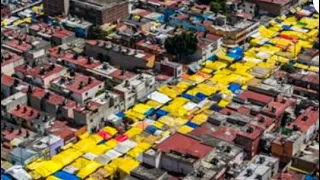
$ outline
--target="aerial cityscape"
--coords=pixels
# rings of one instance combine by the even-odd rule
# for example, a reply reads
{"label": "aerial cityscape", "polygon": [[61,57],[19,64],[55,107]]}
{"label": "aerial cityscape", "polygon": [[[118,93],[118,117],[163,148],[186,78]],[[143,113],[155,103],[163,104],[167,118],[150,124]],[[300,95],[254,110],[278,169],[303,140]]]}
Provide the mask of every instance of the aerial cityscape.
{"label": "aerial cityscape", "polygon": [[319,180],[319,14],[312,0],[1,0],[1,180]]}

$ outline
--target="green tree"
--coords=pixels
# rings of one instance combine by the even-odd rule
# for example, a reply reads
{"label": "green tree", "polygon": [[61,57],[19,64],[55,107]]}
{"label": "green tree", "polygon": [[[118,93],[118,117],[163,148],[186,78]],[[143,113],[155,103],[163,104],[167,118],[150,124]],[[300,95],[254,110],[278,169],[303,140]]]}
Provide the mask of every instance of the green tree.
{"label": "green tree", "polygon": [[102,40],[105,39],[106,35],[106,33],[102,30],[100,26],[97,25],[97,26],[92,27],[89,32],[89,38],[92,39],[98,39]]}
{"label": "green tree", "polygon": [[292,74],[296,72],[296,69],[293,65],[289,64],[283,64],[285,65],[281,66],[281,70],[286,72]]}
{"label": "green tree", "polygon": [[210,5],[211,11],[215,12],[216,13],[220,12],[225,13],[226,11],[226,0],[214,0],[212,1],[211,1],[209,5]]}
{"label": "green tree", "polygon": [[181,33],[183,34],[172,37],[168,38],[165,42],[165,47],[168,53],[173,55],[175,56],[177,61],[179,61],[186,57],[193,55],[197,50],[197,44],[198,42],[197,37],[190,33]]}

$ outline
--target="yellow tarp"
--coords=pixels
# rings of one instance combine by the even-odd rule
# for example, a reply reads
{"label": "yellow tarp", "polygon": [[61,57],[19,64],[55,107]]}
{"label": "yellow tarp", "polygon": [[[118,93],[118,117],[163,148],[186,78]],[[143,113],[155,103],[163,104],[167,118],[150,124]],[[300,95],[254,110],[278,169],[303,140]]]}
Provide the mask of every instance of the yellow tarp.
{"label": "yellow tarp", "polygon": [[61,180],[61,179],[54,176],[50,176],[45,180]]}
{"label": "yellow tarp", "polygon": [[102,167],[102,165],[94,161],[91,161],[86,165],[87,166],[81,169],[80,170],[77,174],[78,177],[82,179],[86,178],[87,177],[97,170],[98,168]]}
{"label": "yellow tarp", "polygon": [[53,157],[52,160],[63,165],[64,166],[65,166],[71,163],[84,154],[79,151],[75,149],[71,148],[69,149],[68,149]]}
{"label": "yellow tarp", "polygon": [[135,121],[142,121],[145,117],[145,115],[141,114],[136,112],[131,109],[125,112],[126,117],[127,117]]}
{"label": "yellow tarp", "polygon": [[215,71],[220,70],[227,67],[228,65],[228,63],[220,61],[214,61],[216,62],[208,61],[206,63],[206,68],[210,69]]}
{"label": "yellow tarp", "polygon": [[113,136],[115,136],[118,132],[115,128],[108,126],[106,127],[102,130],[108,133]]}
{"label": "yellow tarp", "polygon": [[151,100],[149,100],[146,104],[151,107],[155,109],[157,109],[163,105],[158,102]]}
{"label": "yellow tarp", "polygon": [[125,134],[126,135],[130,138],[131,138],[142,133],[144,131],[142,129],[134,127],[132,127],[132,128],[128,130]]}
{"label": "yellow tarp", "polygon": [[119,164],[118,169],[120,173],[120,177],[123,178],[130,174],[131,171],[138,167],[140,163],[137,161],[131,158],[125,158],[123,162],[124,163]]}
{"label": "yellow tarp", "polygon": [[151,109],[153,108],[149,106],[144,104],[138,104],[134,106],[132,110],[136,112],[144,115],[146,113]]}
{"label": "yellow tarp", "polygon": [[90,153],[94,154],[98,156],[103,154],[107,152],[109,150],[114,149],[106,145],[102,144],[100,145],[98,145],[89,150],[89,154]]}
{"label": "yellow tarp", "polygon": [[39,174],[40,176],[41,174],[41,177],[45,178],[55,173],[63,168],[63,165],[59,163],[52,161],[45,161],[43,162],[42,162],[40,166],[35,169],[35,172]]}
{"label": "yellow tarp", "polygon": [[180,127],[178,130],[179,133],[183,134],[187,134],[193,131],[194,129],[188,126],[184,125],[185,126]]}
{"label": "yellow tarp", "polygon": [[87,166],[90,162],[90,160],[84,158],[80,158],[78,159],[70,165],[72,168],[81,169]]}
{"label": "yellow tarp", "polygon": [[204,123],[208,120],[208,116],[204,114],[198,114],[200,115],[196,115],[192,120],[192,122],[198,125],[200,125]]}
{"label": "yellow tarp", "polygon": [[107,146],[112,148],[112,149],[116,147],[118,145],[118,141],[114,139],[112,139],[108,141],[104,144]]}
{"label": "yellow tarp", "polygon": [[78,150],[84,153],[86,153],[94,146],[96,146],[97,142],[95,140],[88,138],[86,139],[81,140],[73,146],[73,148]]}

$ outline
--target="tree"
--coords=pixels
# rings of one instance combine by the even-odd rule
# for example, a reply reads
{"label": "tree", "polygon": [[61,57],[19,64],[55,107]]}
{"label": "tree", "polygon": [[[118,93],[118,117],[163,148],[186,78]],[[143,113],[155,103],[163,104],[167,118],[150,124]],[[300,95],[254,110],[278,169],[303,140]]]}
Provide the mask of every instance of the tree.
{"label": "tree", "polygon": [[181,33],[183,34],[172,37],[168,38],[165,42],[165,47],[168,53],[175,56],[177,61],[179,61],[183,59],[181,58],[187,57],[194,54],[197,50],[197,44],[198,42],[197,37],[192,34],[188,33]]}
{"label": "tree", "polygon": [[283,64],[285,65],[281,66],[281,70],[286,72],[292,74],[296,72],[296,69],[293,65],[289,64]]}
{"label": "tree", "polygon": [[92,39],[97,39],[101,40],[105,39],[106,35],[106,33],[102,30],[100,26],[95,26],[91,28],[89,32],[89,38]]}
{"label": "tree", "polygon": [[225,13],[226,11],[226,0],[214,0],[210,2],[210,6],[211,10],[212,11],[216,13],[221,12]]}

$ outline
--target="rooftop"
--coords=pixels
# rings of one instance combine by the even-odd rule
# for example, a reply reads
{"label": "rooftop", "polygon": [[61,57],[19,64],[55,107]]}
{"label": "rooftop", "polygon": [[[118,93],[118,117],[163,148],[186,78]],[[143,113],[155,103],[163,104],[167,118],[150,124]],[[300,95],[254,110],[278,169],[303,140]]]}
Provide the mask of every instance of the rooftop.
{"label": "rooftop", "polygon": [[110,42],[106,41],[99,40],[99,41],[94,40],[90,40],[86,42],[91,46],[96,46],[101,48],[105,48],[107,50],[112,50],[112,51],[126,54],[129,56],[133,56],[140,59],[143,59],[148,62],[151,60],[149,59],[155,56],[149,53],[144,52],[144,51],[132,49],[127,47],[122,47],[124,46],[114,44]]}
{"label": "rooftop", "polygon": [[296,100],[286,98],[284,97],[279,97],[274,101],[270,102],[267,107],[263,108],[262,112],[266,115],[271,117],[275,117],[277,118],[281,116],[287,109],[293,105],[294,105],[295,101]]}
{"label": "rooftop", "polygon": [[22,58],[22,57],[14,53],[1,49],[1,67],[5,66],[9,64],[14,63],[24,58]]}
{"label": "rooftop", "polygon": [[30,107],[23,105],[18,105],[17,107],[9,112],[12,116],[17,117],[23,119],[27,121],[35,120],[39,118],[40,112]]}
{"label": "rooftop", "polygon": [[105,9],[109,9],[117,5],[122,4],[127,2],[123,0],[73,0],[74,3],[77,3],[84,4],[91,7],[91,8],[102,9],[100,10]]}
{"label": "rooftop", "polygon": [[49,37],[63,38],[74,35],[74,32],[64,29],[63,27],[57,26],[56,27],[45,23],[40,23],[38,24],[32,24],[34,25],[30,26],[30,29],[35,31],[38,32],[38,35]]}
{"label": "rooftop", "polygon": [[12,77],[7,75],[1,74],[1,84],[7,86],[7,87],[11,87],[14,83],[15,82],[15,78]]}
{"label": "rooftop", "polygon": [[261,136],[262,134],[262,130],[258,128],[257,128],[254,126],[249,125],[244,128],[240,130],[242,131],[238,131],[237,135],[240,136],[245,137],[249,139],[254,141],[255,140]]}
{"label": "rooftop", "polygon": [[253,102],[259,102],[259,104],[261,103],[266,105],[267,104],[268,104],[273,101],[273,97],[272,97],[258,93],[251,91],[247,90],[242,93],[241,93],[239,97],[244,100],[248,100],[250,102],[256,104]]}
{"label": "rooftop", "polygon": [[237,129],[226,127],[222,127],[224,128],[221,128],[217,130],[213,133],[213,137],[214,137],[221,140],[228,142],[233,142],[236,138],[238,131]]}
{"label": "rooftop", "polygon": [[201,144],[201,142],[197,140],[179,133],[176,133],[157,146],[156,149],[163,152],[169,153],[173,151],[178,152],[182,154],[187,154],[200,158],[204,158],[212,149],[211,147]]}
{"label": "rooftop", "polygon": [[289,125],[289,129],[295,129],[295,127],[298,127],[301,131],[306,132],[310,129],[310,127],[316,123],[318,120],[319,122],[319,108],[310,107],[298,117],[294,122]]}
{"label": "rooftop", "polygon": [[15,71],[20,73],[24,75],[25,76],[30,76],[41,79],[44,79],[61,72],[65,71],[65,68],[59,65],[53,64],[45,64],[44,66],[40,66],[32,67],[27,64],[25,64],[15,68]]}
{"label": "rooftop", "polygon": [[75,65],[83,69],[92,69],[96,68],[101,65],[101,62],[95,59],[90,57],[90,58],[82,56],[76,55],[78,54],[74,53],[69,52],[71,53],[66,53],[62,56],[61,61],[66,61],[67,63]]}
{"label": "rooftop", "polygon": [[97,86],[103,85],[103,82],[102,82],[91,77],[87,76],[77,73],[68,73],[68,74],[53,81],[52,83],[61,88],[69,91],[75,93],[82,94]]}

